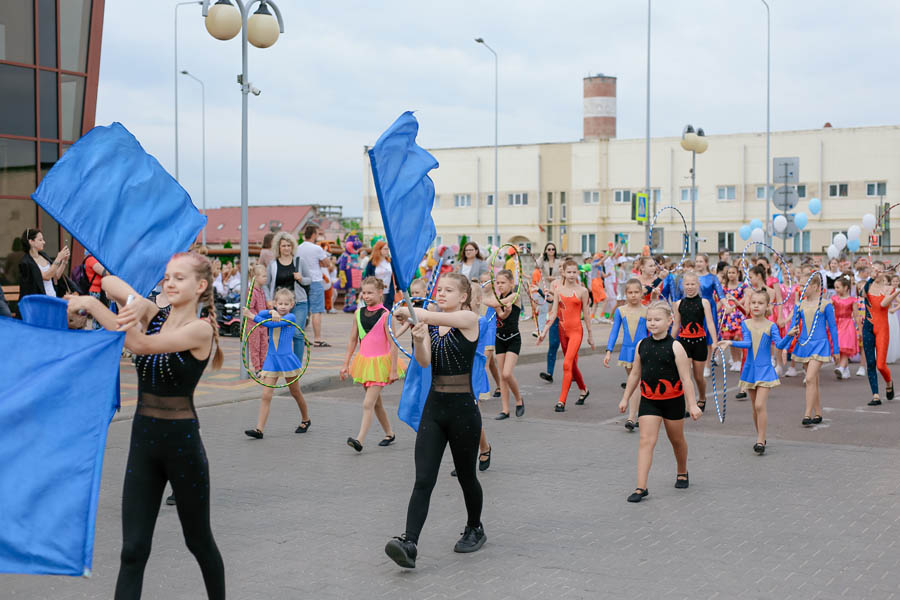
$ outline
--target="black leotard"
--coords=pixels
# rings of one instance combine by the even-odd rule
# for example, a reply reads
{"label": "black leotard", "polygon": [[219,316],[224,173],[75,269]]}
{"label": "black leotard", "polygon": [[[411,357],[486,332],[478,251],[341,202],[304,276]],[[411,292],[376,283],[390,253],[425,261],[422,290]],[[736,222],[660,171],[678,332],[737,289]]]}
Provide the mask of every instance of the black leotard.
{"label": "black leotard", "polygon": [[668,333],[665,338],[658,340],[649,335],[639,342],[638,353],[640,358],[641,378],[640,384],[641,396],[639,408],[639,416],[648,415],[655,415],[671,420],[684,419],[685,402],[682,382],[676,365],[673,347],[675,341]]}

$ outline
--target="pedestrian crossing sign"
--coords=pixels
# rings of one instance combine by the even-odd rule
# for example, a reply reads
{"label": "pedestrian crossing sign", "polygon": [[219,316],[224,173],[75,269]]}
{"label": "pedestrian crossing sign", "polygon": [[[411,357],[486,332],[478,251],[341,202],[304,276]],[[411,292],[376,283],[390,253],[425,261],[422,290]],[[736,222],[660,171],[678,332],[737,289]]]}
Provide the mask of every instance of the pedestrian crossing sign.
{"label": "pedestrian crossing sign", "polygon": [[633,196],[634,200],[633,205],[633,212],[632,219],[638,222],[646,222],[648,219],[648,195],[645,193],[635,193]]}

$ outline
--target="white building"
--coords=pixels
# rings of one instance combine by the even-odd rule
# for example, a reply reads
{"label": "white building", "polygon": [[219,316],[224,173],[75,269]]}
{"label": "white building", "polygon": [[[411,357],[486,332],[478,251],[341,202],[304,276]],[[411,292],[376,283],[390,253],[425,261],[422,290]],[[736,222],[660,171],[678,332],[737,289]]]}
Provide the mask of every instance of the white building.
{"label": "white building", "polygon": [[[614,100],[615,79],[600,76],[585,79],[585,139],[575,142],[501,146],[499,150],[499,242],[526,243],[539,250],[548,240],[557,243],[563,253],[595,252],[617,239],[628,243],[628,252],[637,252],[647,242],[642,224],[631,220],[631,195],[645,188],[645,139],[615,140]],[[771,157],[799,157],[799,203],[791,212],[807,212],[810,222],[800,234],[786,242],[788,252],[822,252],[835,233],[859,222],[864,212],[876,213],[880,204],[900,201],[900,126],[833,128],[827,124],[822,129],[771,132]],[[709,150],[696,156],[696,228],[700,239],[698,251],[714,253],[722,247],[740,251],[743,245],[737,230],[756,217],[765,223],[766,132],[708,136]],[[429,149],[441,164],[431,175],[437,189],[433,214],[440,243],[454,244],[463,234],[479,243],[494,243],[494,146]],[[690,227],[691,212],[690,187],[691,153],[681,149],[679,137],[651,138],[651,209],[672,204],[682,211]],[[368,156],[364,158],[363,226],[366,236],[383,232]],[[656,225],[663,228],[662,246],[666,253],[680,253],[683,247],[683,224],[673,211],[664,211]],[[807,204],[812,197],[821,198],[822,210],[817,216],[809,213]],[[771,218],[781,212],[770,204]],[[780,252],[783,241],[775,239],[774,245]],[[881,242],[890,245],[889,232]]]}

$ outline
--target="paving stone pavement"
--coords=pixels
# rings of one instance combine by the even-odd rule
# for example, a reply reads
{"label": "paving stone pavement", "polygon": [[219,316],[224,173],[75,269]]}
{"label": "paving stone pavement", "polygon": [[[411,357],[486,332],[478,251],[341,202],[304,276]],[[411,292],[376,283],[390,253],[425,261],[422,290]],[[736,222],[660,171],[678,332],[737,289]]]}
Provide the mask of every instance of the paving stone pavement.
{"label": "paving stone pavement", "polygon": [[[402,532],[413,479],[413,432],[395,419],[397,386],[385,396],[399,439],[394,446],[379,449],[380,429],[375,425],[362,454],[355,454],[343,441],[358,429],[362,392],[345,388],[309,394],[313,425],[306,435],[293,434],[299,416],[290,398],[276,399],[264,440],[249,440],[241,432],[255,422],[257,402],[236,402],[199,410],[211,467],[213,528],[226,565],[230,599],[334,599],[377,598],[429,600],[462,598],[497,599],[661,598],[670,599],[900,599],[900,449],[781,440],[763,457],[753,455],[747,430],[726,435],[709,424],[688,427],[690,490],[674,490],[674,462],[668,442],[661,436],[649,485],[650,496],[639,505],[624,502],[633,487],[638,436],[625,434],[615,419],[581,421],[574,409],[553,417],[550,408],[531,403],[525,418],[486,422],[494,452],[492,468],[479,476],[485,493],[484,522],[489,540],[481,551],[466,556],[451,551],[466,521],[462,499],[447,452],[419,548],[418,568],[403,571],[382,553],[386,540]],[[89,579],[0,575],[0,597],[57,600],[111,598],[121,544],[120,504],[130,420],[110,426],[98,517],[93,576]],[[175,509],[162,507],[144,587],[144,599],[196,599],[205,597],[198,567],[184,545]],[[619,394],[617,373],[596,384],[588,411]],[[489,419],[497,410],[496,400],[483,408]]]}

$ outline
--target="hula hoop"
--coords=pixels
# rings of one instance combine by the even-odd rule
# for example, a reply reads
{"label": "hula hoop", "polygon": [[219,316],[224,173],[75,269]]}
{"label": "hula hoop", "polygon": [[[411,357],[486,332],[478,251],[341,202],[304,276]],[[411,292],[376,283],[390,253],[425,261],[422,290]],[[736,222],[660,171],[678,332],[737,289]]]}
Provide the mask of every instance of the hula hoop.
{"label": "hula hoop", "polygon": [[247,339],[242,341],[241,348],[242,361],[250,378],[262,386],[274,389],[278,389],[288,387],[299,380],[305,373],[309,364],[311,352],[311,344],[308,337],[299,325],[287,319],[281,319],[288,322],[303,335],[304,342],[306,350],[304,354],[305,360],[300,372],[292,379],[282,384],[271,385],[264,382],[257,378],[249,364],[246,350],[247,346],[247,342],[254,331],[260,326],[267,322],[275,320],[270,318],[262,320],[249,329],[247,333]]}
{"label": "hula hoop", "polygon": [[490,263],[490,283],[492,291],[499,304],[504,305],[503,301],[497,293],[495,281],[495,272],[494,265],[496,258],[500,255],[502,250],[507,247],[511,248],[514,252],[518,269],[518,280],[514,294],[509,304],[510,305],[514,304],[518,299],[520,290],[522,286],[524,277],[520,255],[518,249],[512,244],[507,243],[499,247],[496,252],[492,255]]}
{"label": "hula hoop", "polygon": [[[412,355],[401,345],[394,332],[392,326],[392,318],[395,310],[403,304],[401,303],[396,303],[389,312],[387,324],[389,334],[393,341],[401,352],[411,360],[413,359]],[[436,301],[429,298],[413,297],[408,299],[410,304],[414,301],[422,301],[425,306],[426,306],[430,303],[437,305]]]}
{"label": "hula hoop", "polygon": [[689,235],[689,230],[683,214],[678,208],[673,205],[667,205],[660,208],[653,217],[649,224],[647,244],[650,249],[650,255],[653,256],[652,243],[652,232],[661,213],[667,210],[673,210],[681,218],[685,233],[685,242],[682,257],[676,266],[671,269],[671,271],[676,271],[680,269],[687,258],[689,253],[690,244],[688,239]]}
{"label": "hula hoop", "polygon": [[[787,287],[793,289],[793,280],[787,263],[783,256],[773,248],[764,242],[757,242],[751,240],[745,246],[741,254],[741,269],[744,274],[746,286],[759,292],[749,282],[750,278],[749,271],[747,267],[746,254],[748,248],[753,245],[765,247],[775,254],[779,258],[781,265],[782,273],[787,275]],[[782,301],[777,303],[773,302],[773,306],[777,307],[783,305],[788,299],[788,295],[784,295]]]}
{"label": "hula hoop", "polygon": [[[250,278],[247,296],[244,308],[249,310],[251,302],[253,290],[253,287],[255,283],[255,276]],[[240,338],[242,342],[247,338],[245,338],[247,318],[242,314],[241,317]]]}
{"label": "hula hoop", "polygon": [[810,276],[801,291],[800,300],[795,306],[795,315],[792,316],[791,323],[793,323],[796,315],[796,311],[802,310],[800,305],[802,304],[808,286],[814,277],[818,276],[820,279],[820,294],[819,303],[809,330],[808,336],[805,341],[800,342],[798,333],[798,346],[805,346],[811,340],[817,324],[822,310],[822,306],[825,295],[823,292],[826,284],[823,276],[820,271],[815,271]]}
{"label": "hula hoop", "polygon": [[[722,400],[720,408],[715,366],[711,368],[711,379],[714,395],[714,402],[718,418],[720,423],[724,423],[725,418],[726,406],[727,380],[726,357],[723,347],[716,348],[720,354],[719,356],[722,366]],[[717,350],[713,350],[714,355]]]}

